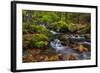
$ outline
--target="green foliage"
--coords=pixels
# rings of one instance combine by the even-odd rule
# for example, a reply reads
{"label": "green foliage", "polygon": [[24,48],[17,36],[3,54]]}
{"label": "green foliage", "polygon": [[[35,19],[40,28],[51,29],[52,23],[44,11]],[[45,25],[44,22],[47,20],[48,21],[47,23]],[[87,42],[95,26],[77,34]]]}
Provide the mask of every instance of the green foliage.
{"label": "green foliage", "polygon": [[36,27],[38,27],[34,24],[32,24],[31,26],[30,24],[29,31],[30,32],[36,32]]}
{"label": "green foliage", "polygon": [[[78,26],[77,28],[77,25],[75,24],[90,24],[90,18],[91,18],[89,13],[82,13],[66,12],[62,12],[46,11],[36,11],[24,10],[22,11],[23,19],[23,24],[26,24],[24,25],[23,26],[23,32],[25,33],[29,32],[34,33],[40,33],[44,34],[48,36],[48,28],[49,30],[51,29],[57,32],[72,32],[76,31],[76,27],[78,30],[79,31],[78,27],[81,28],[82,27],[83,29],[83,26]],[[46,28],[42,26],[38,26],[41,24],[45,24]],[[90,28],[86,28],[87,30],[88,33],[90,29]],[[82,30],[83,31],[86,29]]]}
{"label": "green foliage", "polygon": [[57,15],[53,12],[51,12],[45,11],[47,12],[41,11],[36,11],[36,13],[35,11],[33,15],[32,13],[32,18],[37,21],[38,24],[38,22],[42,23],[49,24],[57,20],[58,19]]}
{"label": "green foliage", "polygon": [[48,29],[42,26],[36,26],[36,32],[41,33],[47,35],[48,35]]}
{"label": "green foliage", "polygon": [[34,34],[32,35],[32,39],[34,39],[36,41],[47,41],[48,39],[48,37],[43,34]]}
{"label": "green foliage", "polygon": [[26,34],[28,35],[24,35],[23,38],[23,48],[28,48],[26,47],[35,48],[45,48],[43,47],[47,46],[48,42],[48,37],[43,34]]}
{"label": "green foliage", "polygon": [[28,26],[24,21],[22,25],[23,27],[22,28],[23,34],[28,33],[27,28],[28,30]]}
{"label": "green foliage", "polygon": [[64,31],[67,31],[67,26],[69,25],[65,24],[67,23],[63,21],[60,21],[53,23],[52,27],[53,25],[53,27],[51,28],[58,32],[62,31],[60,32]]}
{"label": "green foliage", "polygon": [[31,40],[29,42],[29,47],[32,48],[36,47],[37,48],[42,48],[46,46],[47,45],[48,37],[43,34],[33,34]]}
{"label": "green foliage", "polygon": [[[91,17],[89,13],[80,13],[66,12],[62,12],[46,11],[36,11],[28,10],[24,10],[22,11],[23,21],[22,28],[23,34],[35,34],[32,37],[31,41],[33,42],[37,42],[37,41],[39,42],[35,44],[41,44],[40,40],[41,41],[45,41],[44,40],[41,40],[41,36],[42,38],[43,39],[45,35],[47,38],[49,35],[49,30],[52,30],[57,32],[61,32],[65,33],[70,32],[87,33],[90,33],[91,28],[90,25],[90,19]],[[42,24],[46,26],[45,27],[43,26],[42,25]],[[78,25],[79,24],[81,25]],[[38,34],[40,35],[37,35]],[[42,43],[43,45],[43,42]]]}
{"label": "green foliage", "polygon": [[77,31],[75,30],[77,29],[75,24],[71,23],[68,25],[68,30],[71,32]]}
{"label": "green foliage", "polygon": [[55,22],[52,26],[52,30],[53,29],[58,32],[72,32],[76,31],[77,27],[75,24],[71,23],[67,24],[66,22],[62,21],[57,21],[59,22]]}
{"label": "green foliage", "polygon": [[43,48],[47,45],[46,42],[42,41],[38,41],[40,42],[35,42],[34,46],[37,48]]}
{"label": "green foliage", "polygon": [[52,22],[52,16],[48,15],[46,15],[42,16],[43,17],[39,20],[43,23],[47,23],[47,24]]}
{"label": "green foliage", "polygon": [[31,26],[30,24],[29,31],[29,32],[36,33],[41,33],[47,35],[48,35],[48,29],[42,26],[34,24],[32,24]]}

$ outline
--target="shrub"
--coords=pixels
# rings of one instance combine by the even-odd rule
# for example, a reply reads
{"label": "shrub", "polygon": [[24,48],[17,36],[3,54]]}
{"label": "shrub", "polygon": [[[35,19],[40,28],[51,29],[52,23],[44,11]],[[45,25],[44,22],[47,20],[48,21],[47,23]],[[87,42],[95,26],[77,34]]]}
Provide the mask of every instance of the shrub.
{"label": "shrub", "polygon": [[30,32],[36,32],[36,26],[37,25],[33,24],[31,26],[30,24],[29,31]]}
{"label": "shrub", "polygon": [[67,26],[66,22],[62,21],[60,21],[53,23],[52,27],[53,25],[53,27],[51,28],[58,32],[62,32],[67,31],[68,27],[67,29],[68,24]]}
{"label": "shrub", "polygon": [[37,42],[33,45],[37,48],[44,48],[47,44],[47,42],[41,41]]}
{"label": "shrub", "polygon": [[71,32],[77,31],[75,30],[77,29],[75,24],[71,23],[69,24],[68,25],[68,30]]}
{"label": "shrub", "polygon": [[47,41],[48,39],[48,37],[43,34],[34,34],[32,35],[32,39],[34,39],[36,41]]}
{"label": "shrub", "polygon": [[48,35],[48,29],[42,26],[37,26],[36,28],[36,32],[41,33],[47,35]]}
{"label": "shrub", "polygon": [[48,35],[48,29],[42,26],[34,24],[32,24],[31,26],[30,24],[29,32],[36,33],[41,33],[47,35]]}
{"label": "shrub", "polygon": [[43,47],[47,46],[48,42],[46,41],[48,41],[48,37],[43,34],[33,34],[31,40],[29,42],[29,47],[32,48],[45,48]]}

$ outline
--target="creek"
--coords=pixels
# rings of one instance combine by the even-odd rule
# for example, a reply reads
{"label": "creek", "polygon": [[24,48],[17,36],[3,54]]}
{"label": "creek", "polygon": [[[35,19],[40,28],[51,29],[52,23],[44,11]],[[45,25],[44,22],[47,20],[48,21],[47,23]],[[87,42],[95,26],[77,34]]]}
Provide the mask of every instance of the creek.
{"label": "creek", "polygon": [[[91,46],[91,41],[87,41],[87,38],[84,37],[84,35],[80,35],[76,34],[72,35],[74,34],[67,35],[69,34],[62,34],[52,31],[53,36],[52,34],[51,38],[52,40],[50,42],[50,47],[56,51],[54,52],[56,52],[63,55],[63,59],[64,57],[64,56],[69,54],[74,53],[74,55],[79,59],[81,60],[84,59],[82,60],[86,59],[90,59],[91,55],[91,52],[89,51],[85,52],[80,52],[76,50],[74,49],[76,48],[71,48],[70,45],[72,43],[76,44],[81,43],[83,44],[81,45],[85,45],[87,49],[89,49],[90,51]],[[67,45],[66,46],[62,44],[64,43],[62,43],[63,41],[59,39],[62,38],[63,35],[65,39],[66,40],[64,40]],[[88,40],[90,40],[89,38]],[[69,40],[69,44],[68,42]]]}

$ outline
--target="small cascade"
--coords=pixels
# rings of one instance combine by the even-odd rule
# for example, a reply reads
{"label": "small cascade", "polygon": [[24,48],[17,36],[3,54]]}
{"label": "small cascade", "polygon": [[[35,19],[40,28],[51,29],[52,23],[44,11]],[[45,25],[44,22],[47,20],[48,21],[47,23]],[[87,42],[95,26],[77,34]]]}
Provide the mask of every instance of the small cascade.
{"label": "small cascade", "polygon": [[[52,39],[54,40],[50,41],[50,45],[53,49],[57,50],[55,51],[61,54],[62,54],[63,58],[67,55],[71,54],[72,53],[73,54],[74,52],[74,54],[77,58],[78,59],[82,60],[85,59],[90,59],[91,55],[91,52],[85,52],[81,53],[73,48],[72,48],[69,46],[65,46],[63,45],[61,40],[59,40],[59,37],[54,38]],[[84,40],[85,38],[81,36],[70,35],[72,36],[68,37],[69,39],[70,37],[70,41],[77,43],[82,43],[85,47],[90,48],[91,48],[90,45],[91,47],[91,42],[88,42]],[[57,35],[56,34],[56,36],[57,36]],[[89,48],[89,50],[90,50],[90,49]]]}
{"label": "small cascade", "polygon": [[50,42],[51,47],[55,49],[56,51],[63,50],[66,48],[62,45],[60,40],[58,39],[53,39],[55,40]]}

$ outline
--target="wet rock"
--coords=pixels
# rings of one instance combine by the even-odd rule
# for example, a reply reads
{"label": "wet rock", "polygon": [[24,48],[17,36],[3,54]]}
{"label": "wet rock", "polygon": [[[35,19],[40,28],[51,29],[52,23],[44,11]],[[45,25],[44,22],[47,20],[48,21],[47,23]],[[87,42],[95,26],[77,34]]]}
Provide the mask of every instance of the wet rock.
{"label": "wet rock", "polygon": [[73,53],[68,54],[65,58],[65,60],[78,60],[77,56]]}
{"label": "wet rock", "polygon": [[84,47],[82,44],[78,44],[80,45],[74,47],[74,49],[80,52],[88,52],[89,51],[88,48]]}
{"label": "wet rock", "polygon": [[67,35],[62,35],[60,38],[60,39],[62,43],[62,45],[67,46],[69,45],[70,41],[69,40],[69,36]]}

